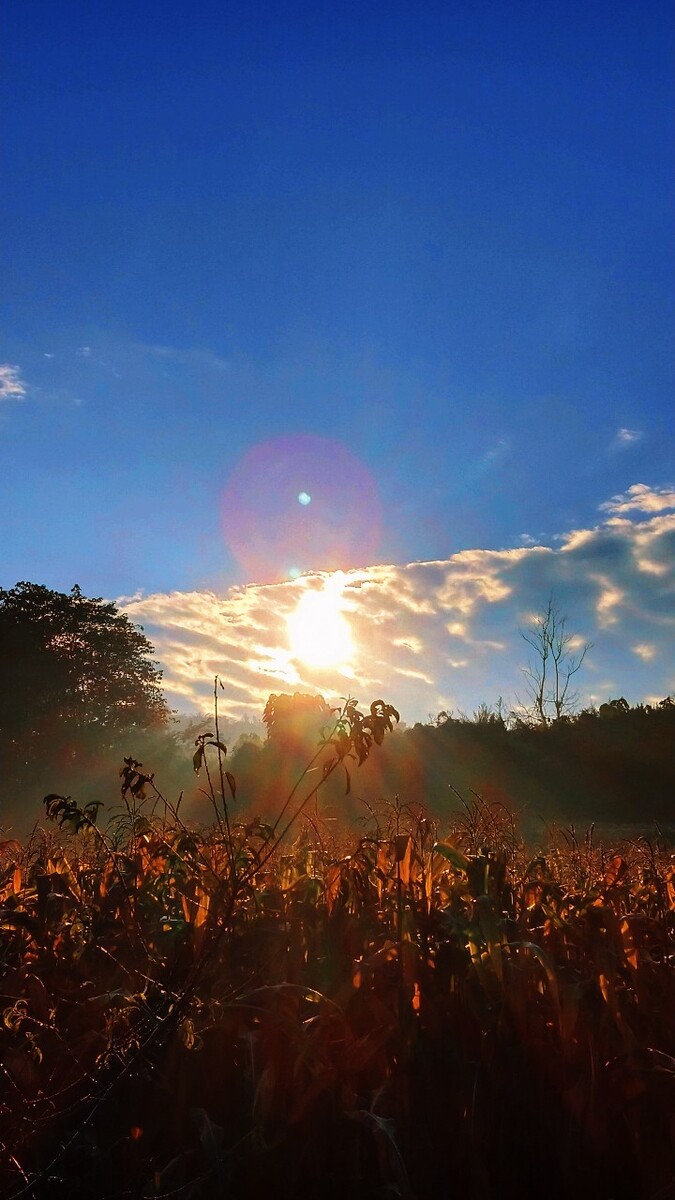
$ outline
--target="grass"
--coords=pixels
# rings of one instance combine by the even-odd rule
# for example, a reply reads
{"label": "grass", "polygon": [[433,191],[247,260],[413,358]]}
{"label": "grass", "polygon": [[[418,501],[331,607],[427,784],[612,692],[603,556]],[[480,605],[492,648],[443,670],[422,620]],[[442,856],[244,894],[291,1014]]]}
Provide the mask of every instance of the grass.
{"label": "grass", "polygon": [[398,714],[380,700],[365,714],[348,700],[270,823],[237,820],[236,782],[223,768],[225,752],[216,731],[198,740],[194,767],[203,770],[215,820],[209,827],[188,826],[138,762],[124,760],[121,803],[104,825],[98,808],[53,795],[46,802],[47,821],[26,841],[0,844],[0,1032],[2,1197],[203,1199],[218,1196],[412,1198],[526,1196],[662,1200],[675,1194],[675,859],[659,837],[609,848],[572,830],[549,829],[545,846],[528,851],[508,810],[472,795],[441,830],[419,805],[393,801],[366,808],[357,834],[321,817],[320,786],[325,777],[376,752]]}

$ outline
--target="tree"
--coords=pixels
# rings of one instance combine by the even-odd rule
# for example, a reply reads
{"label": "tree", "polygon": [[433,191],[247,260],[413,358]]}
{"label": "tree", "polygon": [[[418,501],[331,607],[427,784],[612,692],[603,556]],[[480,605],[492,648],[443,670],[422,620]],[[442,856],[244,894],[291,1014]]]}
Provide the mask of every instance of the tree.
{"label": "tree", "polygon": [[289,741],[302,744],[316,741],[321,728],[331,724],[334,719],[334,711],[322,696],[297,692],[293,695],[283,694],[270,694],[262,718],[267,730],[268,739]]}
{"label": "tree", "polygon": [[592,644],[588,642],[579,644],[578,637],[569,633],[566,628],[567,618],[559,612],[552,595],[544,613],[535,617],[529,629],[521,631],[521,635],[533,652],[532,661],[522,669],[526,680],[530,703],[528,714],[536,723],[545,726],[573,713],[578,699],[578,693],[571,690],[572,680],[580,669]]}
{"label": "tree", "polygon": [[603,719],[626,715],[630,710],[630,705],[624,696],[618,698],[610,699],[609,702],[601,704],[597,714]]}
{"label": "tree", "polygon": [[77,585],[67,595],[33,583],[20,582],[10,590],[0,589],[0,754],[6,765],[14,759],[24,764],[54,746],[90,735],[108,736],[126,729],[164,726],[170,714],[160,687],[161,672],[150,657],[154,649],[144,633],[110,602],[85,597]]}

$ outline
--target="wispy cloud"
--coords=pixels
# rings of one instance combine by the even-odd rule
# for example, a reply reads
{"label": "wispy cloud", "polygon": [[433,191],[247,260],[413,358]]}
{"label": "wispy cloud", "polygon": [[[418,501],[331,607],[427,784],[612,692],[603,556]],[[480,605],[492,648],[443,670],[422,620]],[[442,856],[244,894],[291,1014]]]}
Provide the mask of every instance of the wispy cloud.
{"label": "wispy cloud", "polygon": [[654,645],[642,643],[632,647],[633,653],[645,662],[650,662],[656,657],[657,649]]}
{"label": "wispy cloud", "polygon": [[637,483],[628,488],[625,493],[616,495],[606,502],[600,505],[600,511],[615,514],[621,514],[633,512],[658,513],[675,509],[675,489],[670,486],[658,488],[652,488],[642,483]]}
{"label": "wispy cloud", "polygon": [[619,614],[617,610],[624,600],[624,592],[614,584],[611,578],[601,573],[590,577],[598,584],[599,594],[596,601],[595,608],[598,623],[602,629],[619,622]]}
{"label": "wispy cloud", "polygon": [[27,387],[20,375],[20,369],[17,365],[4,364],[0,364],[0,401],[10,400],[19,401],[23,400],[27,392]]}
{"label": "wispy cloud", "polygon": [[485,452],[482,458],[482,465],[487,467],[506,457],[510,452],[510,445],[506,439],[501,438],[491,447]]}
{"label": "wispy cloud", "polygon": [[[600,526],[563,533],[556,549],[539,546],[514,550],[470,550],[441,561],[378,565],[344,572],[339,579],[343,609],[354,649],[350,662],[338,668],[311,667],[297,658],[290,641],[288,621],[307,592],[335,586],[335,574],[321,573],[275,584],[233,588],[222,596],[199,592],[130,597],[120,602],[132,621],[142,624],[156,647],[170,700],[180,707],[207,708],[214,674],[222,677],[227,687],[222,697],[229,716],[239,717],[261,712],[270,691],[309,691],[337,697],[355,692],[365,702],[380,693],[403,710],[407,719],[425,719],[441,694],[447,706],[468,710],[501,694],[515,699],[527,650],[519,634],[531,614],[541,612],[552,592],[577,644],[594,643],[586,661],[595,696],[605,700],[604,683],[616,679],[622,693],[635,700],[669,689],[675,624],[675,513],[653,515],[648,505],[647,516],[609,517]],[[632,503],[645,504],[647,494],[664,504],[668,491],[638,485],[626,494]],[[609,512],[624,498],[613,498]]]}
{"label": "wispy cloud", "polygon": [[617,431],[610,445],[610,450],[616,451],[630,447],[643,439],[644,435],[642,431],[625,427],[620,427]]}
{"label": "wispy cloud", "polygon": [[158,344],[142,344],[137,348],[143,353],[153,358],[200,370],[208,370],[223,371],[229,369],[230,362],[207,347],[195,347],[181,348]]}

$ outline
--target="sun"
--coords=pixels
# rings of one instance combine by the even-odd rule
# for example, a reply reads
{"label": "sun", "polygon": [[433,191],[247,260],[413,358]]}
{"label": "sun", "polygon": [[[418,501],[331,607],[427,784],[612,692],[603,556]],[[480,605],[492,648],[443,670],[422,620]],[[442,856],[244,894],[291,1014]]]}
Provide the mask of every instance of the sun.
{"label": "sun", "polygon": [[338,578],[327,580],[322,590],[308,590],[301,597],[296,608],[287,621],[291,653],[297,659],[311,667],[321,668],[346,666],[352,658],[353,648],[351,633],[343,610],[342,581]]}

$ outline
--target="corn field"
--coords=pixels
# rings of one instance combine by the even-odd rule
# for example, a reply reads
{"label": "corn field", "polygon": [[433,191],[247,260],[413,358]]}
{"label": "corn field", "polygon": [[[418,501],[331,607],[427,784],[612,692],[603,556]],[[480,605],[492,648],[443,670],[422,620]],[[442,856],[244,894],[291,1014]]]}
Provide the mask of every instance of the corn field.
{"label": "corn field", "polygon": [[528,851],[508,810],[475,797],[461,801],[443,829],[426,815],[422,799],[392,798],[367,808],[356,832],[322,816],[319,779],[376,750],[398,714],[378,700],[365,716],[349,701],[290,797],[281,797],[275,822],[237,817],[236,782],[223,768],[226,751],[215,732],[198,739],[194,769],[203,771],[214,818],[209,827],[188,824],[131,757],[121,767],[122,794],[105,822],[97,807],[52,794],[30,839],[0,843],[0,1185],[3,1198],[207,1200],[215,1196],[370,1200],[523,1197],[665,1200],[675,1196],[675,859],[660,836],[609,847],[571,829],[550,829],[546,844]]}

